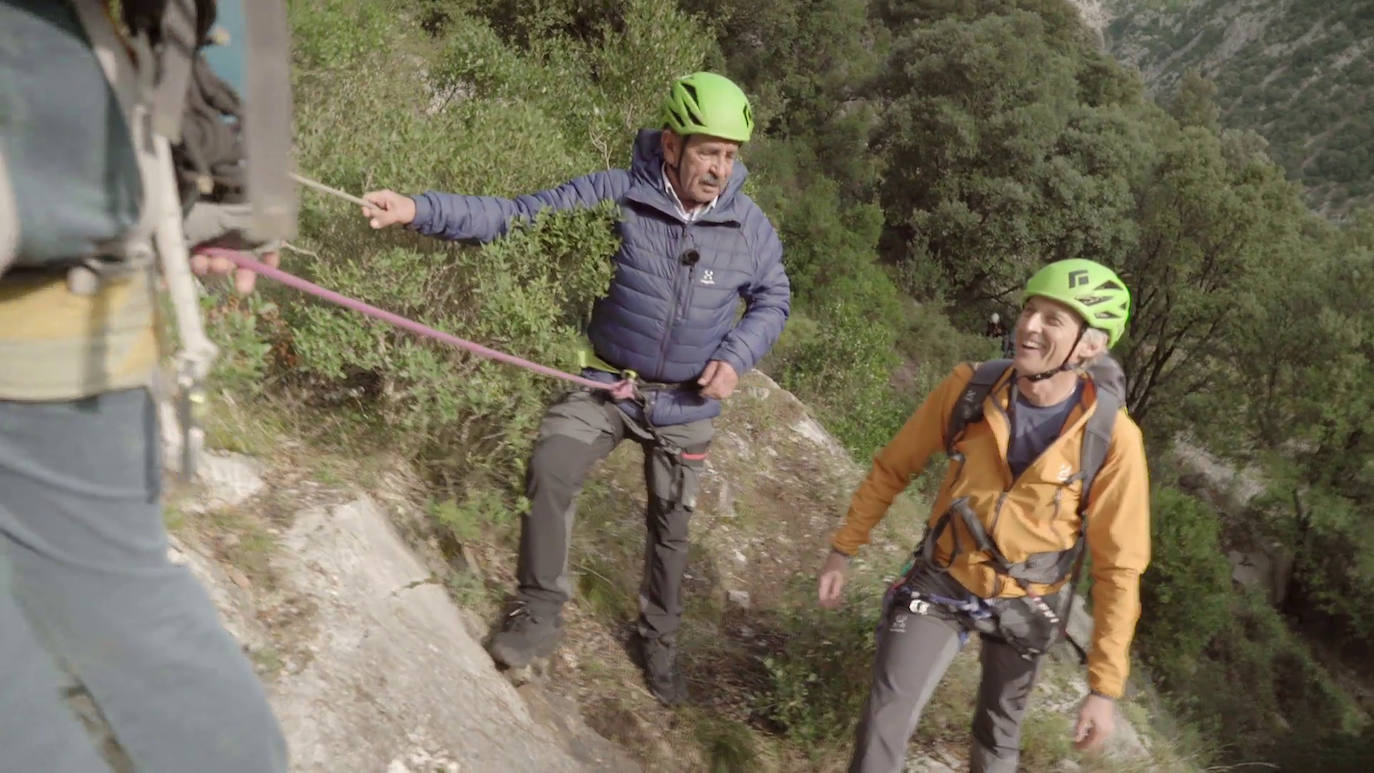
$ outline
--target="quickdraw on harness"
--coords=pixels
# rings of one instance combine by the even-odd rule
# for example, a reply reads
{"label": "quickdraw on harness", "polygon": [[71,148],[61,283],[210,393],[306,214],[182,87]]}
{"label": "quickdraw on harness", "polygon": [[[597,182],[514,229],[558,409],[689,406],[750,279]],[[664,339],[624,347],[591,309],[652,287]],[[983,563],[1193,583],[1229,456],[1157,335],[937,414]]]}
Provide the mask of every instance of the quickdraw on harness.
{"label": "quickdraw on harness", "polygon": [[[1086,423],[1080,453],[1080,470],[1063,483],[1066,487],[1075,481],[1082,482],[1077,511],[1080,521],[1080,528],[1074,545],[1066,550],[1035,553],[1023,561],[1011,562],[992,539],[966,498],[957,498],[929,529],[916,550],[917,556],[936,571],[947,571],[957,555],[971,549],[987,554],[996,573],[1014,580],[1022,587],[1032,608],[1057,628],[1059,637],[1065,634],[1073,596],[1072,591],[1081,570],[1086,543],[1087,515],[1092,484],[1106,457],[1116,417],[1122,405],[1120,394],[1124,391],[1124,376],[1115,360],[1103,356],[1090,370],[1096,386],[1096,407]],[[957,444],[968,425],[983,420],[983,403],[996,385],[1002,382],[1012,367],[1010,360],[993,360],[978,365],[954,408],[945,431],[946,453],[952,462],[963,461]],[[1063,608],[1055,611],[1032,588],[1032,584],[1051,585],[1067,578],[1068,582]],[[934,554],[935,545],[946,529],[950,530],[953,545],[948,561],[941,565]],[[958,528],[951,524],[957,518],[976,544],[967,547],[961,544]],[[1083,657],[1085,652],[1079,643],[1071,642]]]}

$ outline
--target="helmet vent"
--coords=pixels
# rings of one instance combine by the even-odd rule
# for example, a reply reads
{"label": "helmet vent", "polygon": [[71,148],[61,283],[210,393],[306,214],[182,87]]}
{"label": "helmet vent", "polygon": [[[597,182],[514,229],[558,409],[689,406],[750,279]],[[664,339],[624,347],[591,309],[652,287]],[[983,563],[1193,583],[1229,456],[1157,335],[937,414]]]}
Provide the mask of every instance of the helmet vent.
{"label": "helmet vent", "polygon": [[698,94],[694,85],[690,83],[685,82],[681,84],[688,97],[683,103],[693,123],[699,126],[705,124],[705,120],[700,113],[700,106]]}

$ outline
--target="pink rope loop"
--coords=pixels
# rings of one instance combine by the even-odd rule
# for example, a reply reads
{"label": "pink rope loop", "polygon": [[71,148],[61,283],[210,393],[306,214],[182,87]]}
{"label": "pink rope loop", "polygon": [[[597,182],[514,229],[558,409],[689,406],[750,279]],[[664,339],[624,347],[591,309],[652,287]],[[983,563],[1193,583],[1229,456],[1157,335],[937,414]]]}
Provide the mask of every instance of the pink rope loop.
{"label": "pink rope loop", "polygon": [[608,391],[615,400],[634,398],[636,391],[634,383],[626,378],[611,384],[597,381],[529,361],[452,335],[327,289],[279,269],[266,265],[246,253],[219,247],[206,246],[197,248],[194,252],[211,257],[221,257],[229,260],[239,267],[267,277],[293,288],[346,308],[383,321],[421,336],[431,338],[483,357],[521,367],[539,374],[565,380],[584,387]]}

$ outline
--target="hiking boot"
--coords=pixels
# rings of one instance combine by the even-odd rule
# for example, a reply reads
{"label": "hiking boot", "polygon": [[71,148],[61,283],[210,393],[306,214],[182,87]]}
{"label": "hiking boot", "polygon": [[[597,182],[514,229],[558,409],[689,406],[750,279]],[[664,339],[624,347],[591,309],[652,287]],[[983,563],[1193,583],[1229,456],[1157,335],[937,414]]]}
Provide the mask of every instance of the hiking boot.
{"label": "hiking boot", "polygon": [[561,627],[556,615],[548,616],[535,615],[525,603],[517,603],[504,619],[500,631],[493,636],[488,646],[488,652],[497,662],[511,668],[519,668],[527,665],[534,659],[551,655],[558,645],[561,633]]}
{"label": "hiking boot", "polygon": [[686,703],[687,697],[686,682],[676,662],[676,648],[674,644],[657,639],[649,639],[637,635],[637,651],[639,663],[644,672],[646,683],[650,691],[663,705],[671,707]]}

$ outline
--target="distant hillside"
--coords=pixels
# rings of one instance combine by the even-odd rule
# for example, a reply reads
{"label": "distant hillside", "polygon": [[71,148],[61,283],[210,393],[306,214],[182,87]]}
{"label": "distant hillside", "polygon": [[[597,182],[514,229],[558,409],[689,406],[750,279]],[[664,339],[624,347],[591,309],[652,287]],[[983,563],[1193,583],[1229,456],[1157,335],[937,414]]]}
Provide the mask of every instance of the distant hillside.
{"label": "distant hillside", "polygon": [[1169,94],[1182,76],[1194,67],[1216,84],[1222,123],[1229,127],[1256,130],[1270,142],[1270,155],[1307,188],[1310,205],[1330,215],[1340,215],[1354,206],[1370,203],[1374,188],[1374,101],[1367,97],[1374,80],[1374,0],[1074,0],[1092,23],[1108,16],[1103,32],[1105,45],[1117,59],[1139,68],[1148,85],[1161,96]]}

